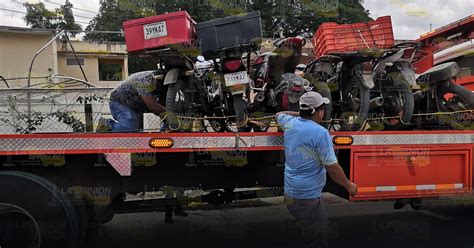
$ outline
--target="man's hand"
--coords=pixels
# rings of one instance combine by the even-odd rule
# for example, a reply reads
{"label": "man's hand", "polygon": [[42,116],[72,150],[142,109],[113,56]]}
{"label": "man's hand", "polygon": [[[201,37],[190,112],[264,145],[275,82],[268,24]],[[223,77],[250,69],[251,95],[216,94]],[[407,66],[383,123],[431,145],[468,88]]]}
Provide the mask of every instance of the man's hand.
{"label": "man's hand", "polygon": [[347,185],[346,189],[350,195],[355,196],[358,192],[358,187],[355,183],[349,182],[348,187]]}
{"label": "man's hand", "polygon": [[326,168],[327,172],[331,179],[336,183],[345,188],[348,192],[349,193],[354,196],[356,194],[357,194],[358,189],[357,185],[349,181],[347,177],[345,176],[344,172],[338,163],[337,163],[326,166]]}
{"label": "man's hand", "polygon": [[151,96],[142,96],[142,100],[143,100],[148,110],[153,113],[157,115],[166,111],[166,109],[162,106]]}

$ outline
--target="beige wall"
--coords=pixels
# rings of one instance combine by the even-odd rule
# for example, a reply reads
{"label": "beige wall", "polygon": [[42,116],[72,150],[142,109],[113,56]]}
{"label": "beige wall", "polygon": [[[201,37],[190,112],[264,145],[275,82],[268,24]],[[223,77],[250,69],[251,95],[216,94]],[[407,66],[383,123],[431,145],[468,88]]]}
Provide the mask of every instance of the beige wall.
{"label": "beige wall", "polygon": [[[42,34],[21,33],[5,32],[0,32],[0,75],[6,78],[23,77],[27,76],[31,60],[34,54],[52,38],[52,35]],[[36,59],[33,68],[32,76],[45,76],[53,74],[54,66],[54,59],[53,46],[51,43]],[[15,85],[12,81],[10,86],[20,86],[18,85],[26,86],[26,80],[22,80],[20,81],[16,81]],[[48,71],[49,68],[52,71]]]}
{"label": "beige wall", "polygon": [[[99,87],[114,87],[121,81],[99,81],[99,58],[105,58],[114,59],[125,60],[123,69],[122,74],[125,79],[127,71],[126,61],[126,57],[97,57],[97,55],[83,55],[79,54],[78,58],[84,58],[84,64],[82,67],[86,76],[88,81],[93,84]],[[74,55],[60,54],[58,57],[58,74],[65,76],[72,77],[84,80],[84,77],[79,66],[77,65],[66,65],[66,58],[74,58]]]}
{"label": "beige wall", "polygon": [[[74,58],[73,54],[72,56],[66,56],[62,55],[58,57],[58,66],[59,74],[64,76],[73,77],[84,80],[80,67],[77,65],[66,65],[66,58]],[[90,57],[78,56],[78,58],[84,58],[84,66],[82,66],[83,70],[87,77],[88,81],[94,83],[99,81],[99,73],[98,58],[94,57]]]}

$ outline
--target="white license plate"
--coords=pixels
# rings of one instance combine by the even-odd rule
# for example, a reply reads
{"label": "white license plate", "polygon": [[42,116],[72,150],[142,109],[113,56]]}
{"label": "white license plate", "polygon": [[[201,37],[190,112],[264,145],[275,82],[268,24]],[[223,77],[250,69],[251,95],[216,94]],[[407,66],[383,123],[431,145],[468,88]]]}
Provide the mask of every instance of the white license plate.
{"label": "white license plate", "polygon": [[224,75],[225,85],[228,87],[236,85],[244,84],[248,84],[249,83],[249,79],[246,71],[240,71],[242,72],[238,72],[227,74]]}
{"label": "white license plate", "polygon": [[167,33],[166,22],[164,21],[160,22],[158,22],[150,24],[144,25],[144,39],[146,40],[161,37],[167,36]]}

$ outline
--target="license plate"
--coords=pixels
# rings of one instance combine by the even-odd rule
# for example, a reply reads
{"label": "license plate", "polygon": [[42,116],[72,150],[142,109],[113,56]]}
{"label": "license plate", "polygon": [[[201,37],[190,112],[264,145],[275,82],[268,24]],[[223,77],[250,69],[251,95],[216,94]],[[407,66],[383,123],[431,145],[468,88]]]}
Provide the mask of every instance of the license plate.
{"label": "license plate", "polygon": [[167,33],[166,22],[164,21],[160,22],[158,22],[150,24],[144,25],[144,39],[146,40],[161,37],[167,36]]}
{"label": "license plate", "polygon": [[236,85],[247,84],[249,83],[249,79],[246,71],[240,71],[242,72],[238,72],[227,74],[224,75],[225,85],[228,87]]}

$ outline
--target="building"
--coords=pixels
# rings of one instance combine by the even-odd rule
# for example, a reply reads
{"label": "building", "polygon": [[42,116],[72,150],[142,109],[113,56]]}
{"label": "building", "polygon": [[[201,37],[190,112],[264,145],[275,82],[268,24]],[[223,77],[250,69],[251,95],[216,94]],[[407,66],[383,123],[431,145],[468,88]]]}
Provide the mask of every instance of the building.
{"label": "building", "polygon": [[[32,72],[33,82],[39,82],[44,81],[44,77],[52,75],[58,75],[77,78],[84,80],[84,77],[78,64],[81,65],[88,82],[101,87],[113,87],[124,78],[128,76],[127,52],[125,43],[109,42],[103,42],[71,41],[72,45],[77,56],[77,60],[70,45],[66,42],[58,39],[47,46],[37,57],[33,65]],[[26,79],[33,56],[55,36],[51,31],[5,26],[0,26],[0,76],[6,79],[10,87],[22,87],[26,86]]]}

